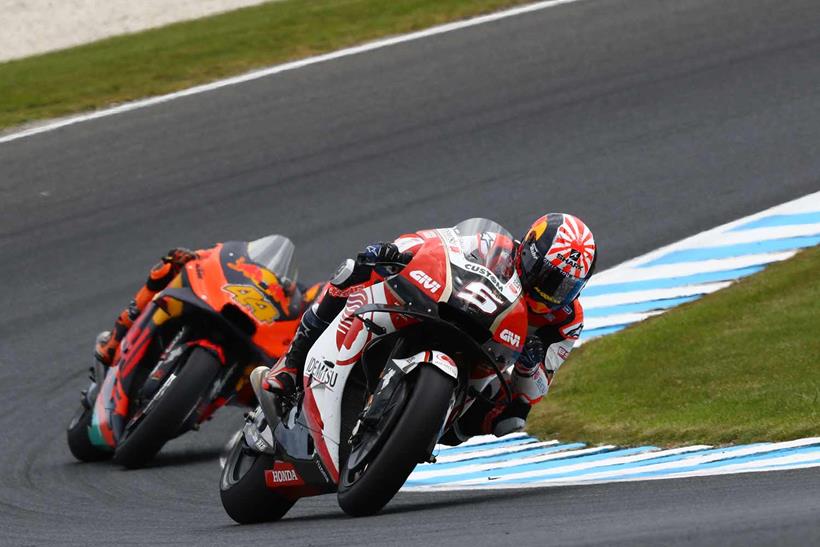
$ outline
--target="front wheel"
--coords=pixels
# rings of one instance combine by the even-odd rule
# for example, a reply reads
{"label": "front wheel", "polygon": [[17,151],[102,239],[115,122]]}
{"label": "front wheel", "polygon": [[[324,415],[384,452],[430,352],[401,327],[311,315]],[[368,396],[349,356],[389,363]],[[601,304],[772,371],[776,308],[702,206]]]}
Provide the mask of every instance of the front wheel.
{"label": "front wheel", "polygon": [[418,463],[426,459],[430,448],[441,430],[455,385],[453,380],[431,366],[420,366],[416,380],[401,416],[392,430],[385,432],[388,436],[380,451],[367,462],[361,470],[351,471],[344,465],[341,473],[338,491],[338,501],[341,508],[350,516],[364,516],[373,514],[382,509],[399,490]]}
{"label": "front wheel", "polygon": [[76,413],[69,424],[67,431],[67,440],[72,455],[80,461],[87,462],[99,461],[110,459],[114,453],[109,450],[105,450],[91,443],[89,435],[89,429],[93,414],[93,409],[87,408],[83,405]]}
{"label": "front wheel", "polygon": [[114,462],[129,468],[143,467],[159,451],[166,442],[178,434],[180,429],[191,414],[195,412],[203,398],[211,387],[221,365],[215,356],[203,348],[194,347],[181,369],[171,382],[171,377],[145,405],[136,422],[127,426],[125,436],[117,447],[114,454]]}
{"label": "front wheel", "polygon": [[223,507],[229,516],[239,524],[247,524],[280,520],[295,502],[268,488],[265,479],[265,470],[274,468],[275,459],[271,455],[259,453],[248,447],[243,434],[235,438],[228,454],[222,472],[220,484],[220,496]]}

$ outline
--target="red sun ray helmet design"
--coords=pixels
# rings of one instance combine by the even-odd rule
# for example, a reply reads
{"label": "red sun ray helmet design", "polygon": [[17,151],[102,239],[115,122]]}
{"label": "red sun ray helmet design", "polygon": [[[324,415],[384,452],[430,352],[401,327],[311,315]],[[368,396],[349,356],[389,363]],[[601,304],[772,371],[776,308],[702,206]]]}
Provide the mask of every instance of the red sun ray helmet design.
{"label": "red sun ray helmet design", "polygon": [[534,222],[520,244],[516,258],[516,268],[531,308],[536,309],[545,306],[551,310],[570,304],[579,294],[593,273],[597,257],[597,249],[592,232],[583,221],[573,215],[561,213],[548,213]]}

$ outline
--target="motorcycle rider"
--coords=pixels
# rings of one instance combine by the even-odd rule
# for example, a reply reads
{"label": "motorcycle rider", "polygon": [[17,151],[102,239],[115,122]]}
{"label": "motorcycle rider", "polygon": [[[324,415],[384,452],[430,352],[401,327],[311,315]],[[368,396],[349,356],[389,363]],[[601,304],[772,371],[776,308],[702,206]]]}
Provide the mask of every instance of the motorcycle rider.
{"label": "motorcycle rider", "polygon": [[[127,307],[117,316],[113,329],[109,331],[103,331],[97,336],[94,355],[96,360],[106,369],[114,364],[120,348],[120,344],[136,319],[156,294],[164,290],[181,271],[189,260],[206,258],[217,247],[194,251],[182,247],[172,249],[151,269],[145,283],[137,292]],[[290,292],[289,297],[302,296],[302,311],[312,304],[319,295],[325,283],[318,283],[308,288],[295,284],[286,290]]]}
{"label": "motorcycle rider", "polygon": [[[597,251],[592,232],[579,218],[566,213],[549,213],[536,220],[515,247],[514,252],[505,254],[503,259],[511,261],[519,276],[528,310],[529,334],[509,378],[513,393],[512,402],[507,404],[498,389],[487,402],[479,398],[440,441],[449,444],[457,444],[472,436],[491,433],[499,437],[523,429],[529,412],[533,405],[546,395],[555,373],[568,356],[583,327],[583,309],[577,298],[594,271]],[[391,243],[376,243],[368,246],[355,260],[349,259],[341,265],[328,284],[322,299],[306,311],[287,353],[266,375],[262,386],[285,400],[292,399],[301,387],[299,383],[308,351],[320,335],[344,307],[348,296],[361,289],[399,272],[410,260],[421,244],[419,238],[410,233]]]}
{"label": "motorcycle rider", "polygon": [[112,366],[122,341],[133,323],[148,303],[176,277],[187,262],[209,252],[210,249],[195,252],[182,247],[169,250],[151,270],[145,283],[137,292],[129,304],[117,317],[112,330],[101,332],[97,337],[95,348],[95,359],[106,367]]}

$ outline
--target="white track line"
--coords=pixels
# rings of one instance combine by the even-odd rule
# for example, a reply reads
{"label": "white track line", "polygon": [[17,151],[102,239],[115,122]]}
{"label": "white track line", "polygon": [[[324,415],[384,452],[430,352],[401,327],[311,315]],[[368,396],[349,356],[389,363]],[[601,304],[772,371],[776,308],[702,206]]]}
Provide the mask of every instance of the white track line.
{"label": "white track line", "polygon": [[122,113],[155,105],[183,97],[194,95],[229,86],[235,85],[316,64],[412,41],[459,30],[557,6],[577,2],[581,0],[548,0],[534,3],[465,20],[433,27],[419,31],[383,39],[321,55],[311,57],[250,72],[237,76],[197,86],[176,92],[127,103],[115,107],[53,121],[39,126],[0,137],[0,143],[4,143],[54,130],[71,125]]}

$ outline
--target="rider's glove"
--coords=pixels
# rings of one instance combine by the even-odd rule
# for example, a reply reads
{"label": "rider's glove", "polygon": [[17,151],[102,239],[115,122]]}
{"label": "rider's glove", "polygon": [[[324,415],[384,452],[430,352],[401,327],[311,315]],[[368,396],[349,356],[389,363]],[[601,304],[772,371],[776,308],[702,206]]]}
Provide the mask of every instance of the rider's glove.
{"label": "rider's glove", "polygon": [[197,254],[189,249],[179,247],[169,250],[167,254],[162,258],[162,262],[171,264],[175,266],[181,266],[189,261],[197,258]]}
{"label": "rider's glove", "polygon": [[384,277],[398,273],[404,267],[411,257],[406,253],[402,253],[394,243],[388,243],[378,242],[370,245],[361,253],[357,257],[357,262],[362,265],[373,266],[378,274]]}
{"label": "rider's glove", "polygon": [[514,368],[510,382],[513,392],[513,398],[523,401],[529,405],[535,404],[547,393],[551,379],[551,372],[547,371],[544,362],[546,354],[546,349],[544,344],[538,336],[530,334],[525,342],[524,348]]}
{"label": "rider's glove", "polygon": [[536,373],[538,369],[544,362],[546,354],[546,348],[542,340],[537,335],[529,335],[526,340],[523,349],[515,367],[515,371],[523,376],[531,376]]}

